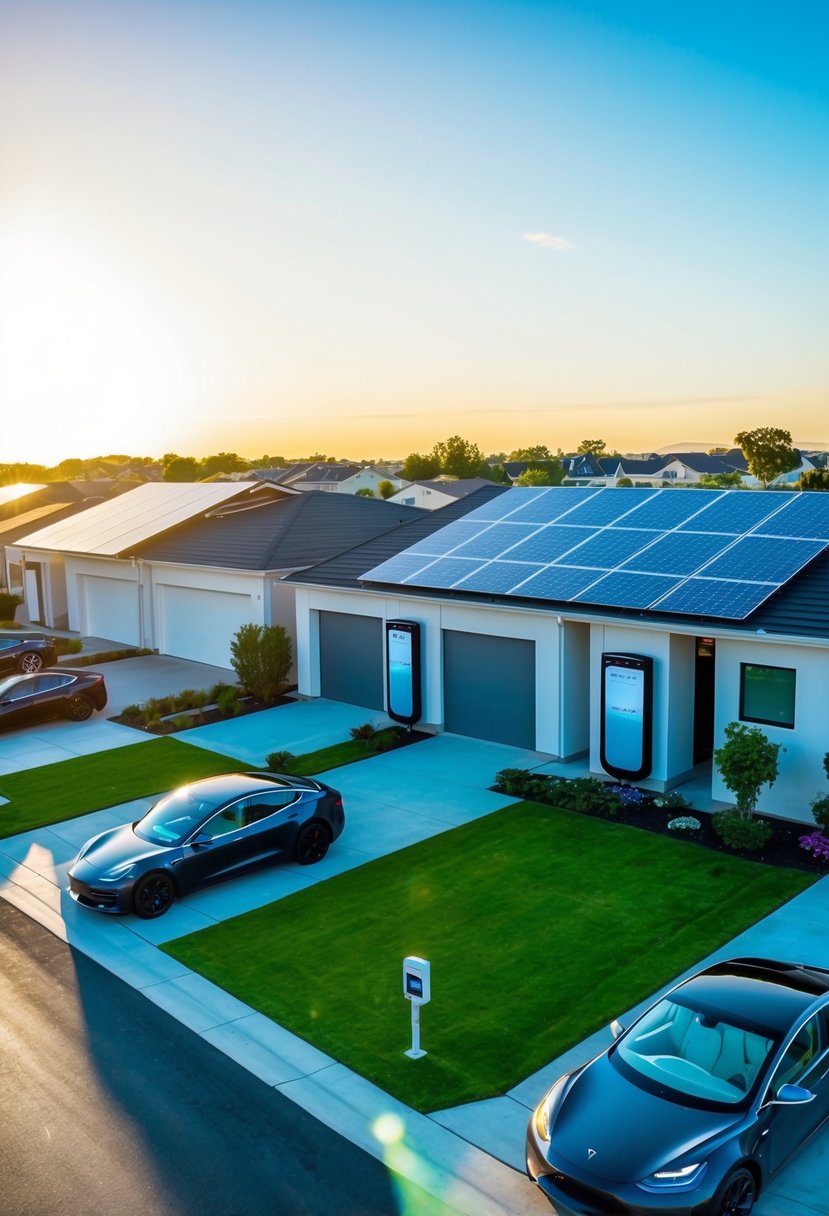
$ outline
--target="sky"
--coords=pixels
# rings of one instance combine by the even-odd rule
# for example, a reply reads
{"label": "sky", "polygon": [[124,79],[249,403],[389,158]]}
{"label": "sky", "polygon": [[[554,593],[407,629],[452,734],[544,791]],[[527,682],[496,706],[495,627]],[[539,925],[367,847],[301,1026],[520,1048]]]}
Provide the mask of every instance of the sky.
{"label": "sky", "polygon": [[766,425],[788,428],[795,443],[829,445],[829,234],[829,7],[824,0],[440,0],[162,0],[0,0],[0,462],[128,453],[333,455],[342,458],[399,458],[458,433],[488,454],[541,443],[570,452],[583,438],[604,438],[610,448],[637,453],[692,442],[730,443],[738,431]]}

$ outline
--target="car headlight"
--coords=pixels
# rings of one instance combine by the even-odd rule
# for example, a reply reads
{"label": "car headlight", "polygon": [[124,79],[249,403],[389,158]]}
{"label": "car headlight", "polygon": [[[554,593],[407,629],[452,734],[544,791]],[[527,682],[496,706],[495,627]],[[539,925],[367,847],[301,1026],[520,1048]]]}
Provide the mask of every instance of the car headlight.
{"label": "car headlight", "polygon": [[135,867],[135,861],[128,861],[119,864],[102,873],[101,880],[110,880],[128,876]]}
{"label": "car headlight", "polygon": [[697,1186],[701,1180],[707,1168],[707,1162],[703,1161],[684,1165],[668,1164],[660,1170],[656,1171],[638,1184],[641,1188],[652,1191],[658,1190],[689,1189]]}
{"label": "car headlight", "polygon": [[533,1120],[536,1133],[543,1141],[550,1142],[550,1127],[553,1121],[554,1114],[560,1100],[567,1078],[566,1076],[559,1079],[548,1092],[534,1113]]}

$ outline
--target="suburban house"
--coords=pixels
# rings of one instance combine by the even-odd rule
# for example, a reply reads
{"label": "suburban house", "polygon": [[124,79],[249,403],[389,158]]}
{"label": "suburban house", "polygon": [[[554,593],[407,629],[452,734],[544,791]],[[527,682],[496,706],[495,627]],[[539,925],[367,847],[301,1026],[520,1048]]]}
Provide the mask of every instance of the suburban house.
{"label": "suburban house", "polygon": [[[587,485],[604,481],[606,474],[596,456],[592,453],[579,454],[555,457],[561,464],[564,474],[564,480],[571,485]],[[503,465],[504,471],[510,482],[514,483],[528,469],[542,467],[545,461],[521,460],[519,461],[505,461]]]}
{"label": "suburban house", "polygon": [[314,490],[354,495],[360,491],[370,490],[374,495],[379,497],[378,487],[382,481],[389,481],[396,489],[404,484],[403,480],[383,469],[370,465],[363,466],[346,463],[305,462],[293,464],[288,468],[260,469],[244,475],[303,492]]}
{"label": "suburban house", "polygon": [[761,795],[760,810],[808,822],[810,798],[827,791],[822,762],[829,745],[824,716],[829,679],[829,494],[701,490],[689,495],[666,489],[492,488],[478,506],[477,496],[441,511],[288,578],[296,589],[298,688],[305,696],[328,696],[382,711],[386,701],[384,625],[391,621],[414,621],[421,634],[423,723],[438,729],[533,749],[564,761],[587,758],[590,772],[603,777],[603,670],[615,655],[653,671],[651,762],[640,784],[663,791],[710,771],[712,798],[732,801],[711,759],[730,721],[756,724],[781,746],[779,780]]}
{"label": "suburban house", "polygon": [[298,494],[248,482],[147,484],[114,501],[27,536],[18,543],[19,557],[27,573],[37,569],[41,593],[36,604],[26,599],[31,620],[223,667],[229,666],[230,641],[242,623],[281,624],[294,634],[293,590],[280,578],[389,530],[421,514],[415,510],[357,496],[335,501],[325,493]]}
{"label": "suburban house", "polygon": [[[604,485],[616,485],[621,478],[628,478],[635,483],[644,483],[661,486],[664,481],[679,485],[695,485],[704,477],[739,472],[744,486],[754,489],[760,485],[759,480],[749,473],[746,458],[738,447],[723,453],[683,452],[664,455],[655,454],[644,458],[622,457],[604,457],[599,461]],[[801,475],[815,466],[805,454],[800,453],[800,462],[796,468],[774,479],[771,485],[780,486],[790,485],[798,481]]]}
{"label": "suburban house", "polygon": [[466,497],[481,488],[495,484],[485,478],[475,477],[466,479],[446,480],[441,479],[416,481],[404,483],[403,487],[386,501],[432,510],[446,506],[453,502]]}

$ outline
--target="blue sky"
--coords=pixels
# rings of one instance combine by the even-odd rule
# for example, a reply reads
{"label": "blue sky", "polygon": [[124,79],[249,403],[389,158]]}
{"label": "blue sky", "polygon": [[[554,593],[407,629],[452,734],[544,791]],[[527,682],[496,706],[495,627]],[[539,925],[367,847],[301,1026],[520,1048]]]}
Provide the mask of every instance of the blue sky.
{"label": "blue sky", "polygon": [[302,455],[316,449],[354,458],[402,455],[459,432],[489,452],[542,442],[567,451],[588,435],[633,452],[691,440],[728,443],[737,431],[761,425],[789,426],[796,441],[829,443],[827,349],[829,7],[816,3],[441,3],[127,3],[4,3],[0,5],[0,388],[4,416],[21,420],[5,435],[0,460],[32,457],[30,418],[46,423],[41,460],[108,451]]}

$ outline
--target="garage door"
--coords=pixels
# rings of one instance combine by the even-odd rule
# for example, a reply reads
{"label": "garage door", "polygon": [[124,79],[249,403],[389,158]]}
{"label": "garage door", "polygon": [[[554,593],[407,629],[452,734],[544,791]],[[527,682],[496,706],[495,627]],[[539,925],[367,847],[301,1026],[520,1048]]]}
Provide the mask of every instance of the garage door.
{"label": "garage door", "polygon": [[384,708],[382,621],[378,618],[331,612],[319,612],[321,695],[328,698],[380,710]]}
{"label": "garage door", "polygon": [[253,620],[251,596],[247,594],[163,585],[159,589],[159,649],[161,653],[223,667],[230,667],[230,643],[240,626]]}
{"label": "garage door", "polygon": [[84,576],[83,584],[84,620],[80,631],[90,636],[135,645],[139,645],[138,599],[137,583],[128,580],[90,576]]}
{"label": "garage door", "polygon": [[535,645],[532,641],[445,630],[443,634],[445,729],[450,732],[531,749],[535,749]]}

